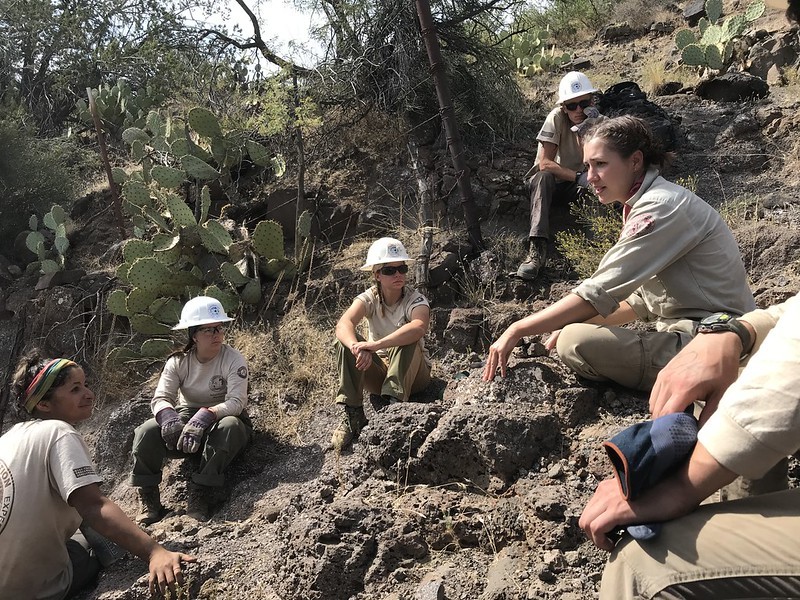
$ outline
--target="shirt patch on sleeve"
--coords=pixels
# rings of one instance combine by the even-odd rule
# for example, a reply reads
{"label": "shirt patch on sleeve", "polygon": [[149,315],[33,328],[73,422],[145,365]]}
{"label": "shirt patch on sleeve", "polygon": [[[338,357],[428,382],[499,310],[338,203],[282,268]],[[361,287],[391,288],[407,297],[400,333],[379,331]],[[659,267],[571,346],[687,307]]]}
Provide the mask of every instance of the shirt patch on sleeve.
{"label": "shirt patch on sleeve", "polygon": [[84,477],[95,475],[95,472],[92,466],[84,466],[72,470],[75,478],[79,478]]}
{"label": "shirt patch on sleeve", "polygon": [[548,131],[542,130],[537,137],[542,137],[551,139],[555,136],[555,132]]}
{"label": "shirt patch on sleeve", "polygon": [[238,376],[243,379],[247,378],[248,374],[247,367],[243,366],[242,366],[238,368],[237,373]]}
{"label": "shirt patch on sleeve", "polygon": [[655,220],[652,214],[642,214],[629,219],[625,224],[620,235],[620,239],[637,238],[653,230],[655,226]]}
{"label": "shirt patch on sleeve", "polygon": [[425,298],[421,296],[419,296],[411,302],[411,306],[418,304],[425,301]]}

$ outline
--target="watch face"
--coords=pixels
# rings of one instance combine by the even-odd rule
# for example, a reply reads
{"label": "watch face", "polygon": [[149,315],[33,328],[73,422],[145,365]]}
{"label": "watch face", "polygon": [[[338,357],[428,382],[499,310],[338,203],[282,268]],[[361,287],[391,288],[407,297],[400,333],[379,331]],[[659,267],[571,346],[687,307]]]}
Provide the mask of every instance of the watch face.
{"label": "watch face", "polygon": [[702,325],[709,325],[722,324],[726,323],[732,319],[733,317],[727,313],[721,312],[707,316],[699,322]]}

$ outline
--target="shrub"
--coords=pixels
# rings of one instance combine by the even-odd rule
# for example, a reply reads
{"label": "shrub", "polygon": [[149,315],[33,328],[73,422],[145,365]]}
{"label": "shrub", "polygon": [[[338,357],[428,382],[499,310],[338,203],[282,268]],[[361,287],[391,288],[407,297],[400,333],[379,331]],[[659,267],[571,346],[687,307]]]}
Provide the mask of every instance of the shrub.
{"label": "shrub", "polygon": [[586,227],[589,231],[564,231],[556,234],[556,242],[560,252],[565,256],[580,277],[585,278],[590,276],[596,269],[605,253],[615,244],[619,237],[622,226],[622,216],[617,210],[598,203],[593,198],[589,200],[582,199],[570,206],[570,211],[577,223]]}
{"label": "shrub", "polygon": [[14,239],[19,232],[27,229],[29,217],[33,214],[41,217],[55,204],[68,208],[81,190],[81,181],[86,171],[99,168],[96,157],[78,147],[72,142],[63,138],[38,139],[9,120],[0,121],[0,147],[14,150],[0,153],[0,192],[2,199],[0,206],[0,253],[8,253],[13,247]]}

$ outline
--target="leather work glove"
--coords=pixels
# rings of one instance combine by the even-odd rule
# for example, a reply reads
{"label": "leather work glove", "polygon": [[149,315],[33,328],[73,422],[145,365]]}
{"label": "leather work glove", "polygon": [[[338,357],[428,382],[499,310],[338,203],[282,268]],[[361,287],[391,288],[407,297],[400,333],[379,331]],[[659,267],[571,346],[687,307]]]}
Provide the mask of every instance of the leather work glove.
{"label": "leather work glove", "polygon": [[183,423],[176,411],[172,408],[164,408],[155,415],[156,420],[161,429],[161,435],[168,449],[175,449],[180,435],[183,428]]}
{"label": "leather work glove", "polygon": [[191,418],[184,427],[177,444],[177,449],[182,452],[187,453],[194,453],[198,451],[202,437],[206,429],[216,422],[216,417],[215,413],[207,408],[201,408]]}

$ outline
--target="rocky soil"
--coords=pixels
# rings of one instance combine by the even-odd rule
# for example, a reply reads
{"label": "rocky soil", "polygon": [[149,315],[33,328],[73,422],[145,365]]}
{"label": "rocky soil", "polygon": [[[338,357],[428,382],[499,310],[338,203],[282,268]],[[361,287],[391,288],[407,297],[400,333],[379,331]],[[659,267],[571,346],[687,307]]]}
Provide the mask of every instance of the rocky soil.
{"label": "rocky soil", "polygon": [[[307,398],[290,385],[274,398],[269,369],[254,374],[250,411],[258,428],[252,445],[231,470],[229,499],[207,523],[185,515],[186,479],[192,460],[169,462],[161,492],[172,512],[148,531],[170,548],[195,554],[200,560],[188,568],[190,598],[291,600],[396,599],[435,600],[595,599],[606,555],[586,541],[576,522],[597,483],[611,473],[599,443],[625,426],[646,418],[647,396],[613,386],[580,381],[534,338],[515,349],[510,377],[487,384],[479,380],[486,343],[513,320],[558,298],[575,284],[575,274],[557,253],[541,279],[532,285],[505,277],[510,266],[498,249],[465,268],[456,242],[438,239],[434,266],[449,272],[430,293],[435,302],[430,342],[436,362],[436,380],[429,391],[408,403],[391,405],[377,414],[368,407],[370,422],[353,448],[339,455],[328,444],[337,415],[327,394]],[[798,292],[800,189],[797,185],[799,87],[773,85],[767,98],[729,102],[704,101],[690,90],[651,98],[679,124],[680,142],[669,178],[696,176],[698,193],[713,205],[728,212],[760,307],[780,301]],[[99,208],[102,198],[94,195],[77,208],[73,247],[84,254],[82,268],[61,280],[37,281],[25,278],[14,258],[0,258],[0,344],[14,350],[36,339],[75,355],[98,354],[115,323],[103,314],[103,298],[113,286],[113,232]],[[131,385],[121,378],[102,382],[98,411],[83,428],[106,482],[106,491],[131,515],[137,507],[126,481],[133,428],[147,417],[153,381],[140,376],[128,401],[117,394]],[[471,166],[488,242],[523,233],[528,208],[521,182],[533,154],[532,141],[476,150]],[[367,194],[367,207],[351,213],[360,241],[342,252],[332,250],[294,298],[312,298],[307,309],[325,311],[330,325],[363,284],[351,275],[370,238],[383,233],[380,215],[386,199]],[[586,73],[599,80],[637,79],[636,59],[621,68],[616,56],[670,53],[671,36],[657,30],[588,42],[583,50],[592,62]],[[147,597],[144,563],[128,556],[112,565],[83,599],[130,600]],[[409,171],[375,157],[359,162],[361,170],[340,178],[350,185],[328,190],[332,205],[344,203],[368,174],[383,173],[411,195],[415,186]],[[479,304],[466,300],[456,274],[466,268],[486,299]],[[776,17],[765,20],[763,39],[798,35]],[[291,435],[275,431],[274,421],[303,414]],[[248,319],[252,327],[262,318],[274,324],[282,317],[276,305]]]}

